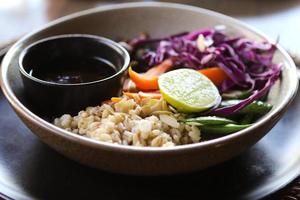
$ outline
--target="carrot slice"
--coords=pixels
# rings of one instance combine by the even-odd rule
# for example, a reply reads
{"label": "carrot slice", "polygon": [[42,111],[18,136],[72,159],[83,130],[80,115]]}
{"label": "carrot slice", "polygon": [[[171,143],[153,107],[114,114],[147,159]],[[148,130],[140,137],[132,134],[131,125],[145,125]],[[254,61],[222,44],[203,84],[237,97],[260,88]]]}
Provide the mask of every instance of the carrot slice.
{"label": "carrot slice", "polygon": [[121,101],[122,98],[120,97],[112,97],[111,100],[113,103],[119,103],[117,102]]}
{"label": "carrot slice", "polygon": [[137,88],[143,91],[153,90],[157,90],[158,88],[158,79],[159,75],[160,75],[172,68],[173,64],[172,60],[171,59],[167,59],[160,64],[151,68],[146,73],[142,74],[136,73],[138,72],[133,71],[131,67],[129,69],[129,76],[134,83],[135,83]]}
{"label": "carrot slice", "polygon": [[129,67],[129,75],[131,79],[136,85],[140,90],[157,90],[158,88],[158,76],[145,76],[147,75],[136,73],[138,72],[133,71],[131,67]]}
{"label": "carrot slice", "polygon": [[225,81],[228,77],[228,76],[221,68],[217,67],[211,67],[213,68],[209,68],[198,70],[198,72],[199,72],[206,76],[207,77],[217,86],[221,85],[223,81]]}
{"label": "carrot slice", "polygon": [[141,98],[149,98],[156,99],[160,99],[162,96],[160,92],[143,92],[142,91],[138,92],[138,93]]}

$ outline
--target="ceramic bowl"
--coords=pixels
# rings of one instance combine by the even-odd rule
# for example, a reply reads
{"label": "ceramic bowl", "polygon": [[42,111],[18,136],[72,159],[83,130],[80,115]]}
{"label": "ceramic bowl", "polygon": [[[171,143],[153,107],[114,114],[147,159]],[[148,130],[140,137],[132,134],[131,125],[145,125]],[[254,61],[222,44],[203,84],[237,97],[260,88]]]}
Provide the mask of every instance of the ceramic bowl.
{"label": "ceramic bowl", "polygon": [[[83,34],[66,34],[46,38],[38,41],[31,44],[22,51],[19,58],[19,64],[21,76],[23,81],[25,97],[30,109],[46,118],[50,119],[54,116],[58,116],[64,113],[77,114],[79,110],[85,109],[88,105],[93,106],[99,105],[100,102],[119,95],[125,78],[124,76],[129,65],[130,58],[128,52],[119,44],[111,40],[98,36]],[[81,71],[87,71],[96,65],[87,61],[90,59],[102,59],[111,64],[111,71],[106,71],[112,73],[105,77],[97,73],[92,81],[86,81],[80,80],[80,83],[70,83],[69,79],[78,79],[78,75],[73,72],[74,64],[79,63],[81,67],[74,68],[79,71],[84,67]],[[72,70],[73,76],[62,76],[60,69],[59,78],[54,77],[53,73],[62,67],[64,67]],[[50,78],[43,75],[42,78],[34,76],[35,70],[45,72],[50,72],[52,79],[48,80]],[[98,65],[97,68],[105,68],[105,65]],[[55,82],[53,78],[56,78],[59,82]],[[51,68],[46,71],[45,68]],[[57,66],[53,66],[54,62]]]}
{"label": "ceramic bowl", "polygon": [[205,27],[213,27],[217,25],[225,25],[229,33],[235,35],[242,35],[257,41],[268,40],[264,35],[244,24],[230,17],[211,11],[195,7],[177,4],[165,3],[131,3],[105,6],[81,12],[59,19],[36,31],[29,34],[18,41],[9,51],[3,60],[1,72],[1,84],[5,95],[16,112],[24,122],[41,140],[52,148],[69,158],[77,161],[83,164],[103,170],[120,173],[146,175],[171,174],[200,170],[219,163],[238,155],[261,139],[272,128],[285,112],[297,92],[298,82],[295,65],[287,53],[279,45],[274,58],[274,62],[283,64],[282,78],[273,86],[267,100],[274,105],[271,111],[250,127],[235,133],[215,139],[194,144],[178,146],[171,148],[159,148],[123,146],[94,141],[65,131],[44,120],[30,109],[24,98],[24,89],[18,68],[18,59],[22,50],[31,43],[46,37],[61,34],[92,34],[114,39],[124,38],[129,39],[137,36],[139,32],[144,31],[155,37],[159,37],[184,31],[190,31]]}

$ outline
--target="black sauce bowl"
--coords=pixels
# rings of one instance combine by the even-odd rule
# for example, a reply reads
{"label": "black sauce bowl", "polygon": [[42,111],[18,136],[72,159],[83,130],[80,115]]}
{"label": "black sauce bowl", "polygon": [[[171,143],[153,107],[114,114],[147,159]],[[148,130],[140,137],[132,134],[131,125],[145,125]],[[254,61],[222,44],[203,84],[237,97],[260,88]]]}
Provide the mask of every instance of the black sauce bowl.
{"label": "black sauce bowl", "polygon": [[[92,106],[99,105],[102,101],[118,95],[120,93],[124,79],[124,75],[129,65],[130,58],[128,52],[119,44],[111,40],[98,36],[82,34],[69,34],[67,35],[61,35],[45,38],[34,43],[25,48],[21,53],[19,59],[19,67],[24,87],[24,93],[30,109],[39,114],[47,118],[51,118],[65,113],[74,114],[88,106]],[[71,57],[78,58],[99,57],[114,64],[116,72],[110,76],[101,79],[88,82],[76,83],[60,83],[44,80],[36,77],[30,74],[28,66],[42,67],[55,60],[64,57]],[[90,67],[88,65],[84,67]]]}

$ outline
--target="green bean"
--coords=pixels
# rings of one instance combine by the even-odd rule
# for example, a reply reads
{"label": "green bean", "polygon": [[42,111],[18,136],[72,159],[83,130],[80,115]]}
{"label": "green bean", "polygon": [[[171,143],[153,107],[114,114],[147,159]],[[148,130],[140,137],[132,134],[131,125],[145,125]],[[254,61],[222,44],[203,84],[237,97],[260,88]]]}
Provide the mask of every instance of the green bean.
{"label": "green bean", "polygon": [[239,124],[225,124],[227,125],[223,125],[209,126],[202,126],[200,129],[202,133],[207,134],[228,134],[239,131],[250,126],[252,124],[237,125]]}
{"label": "green bean", "polygon": [[202,126],[204,125],[198,122],[188,121],[184,123],[188,125]]}
{"label": "green bean", "polygon": [[244,125],[245,124],[249,124],[253,121],[254,117],[254,114],[245,114],[240,122],[240,124]]}
{"label": "green bean", "polygon": [[[267,113],[271,110],[273,106],[271,104],[260,101],[255,101],[248,105],[244,108],[239,111],[238,114],[254,114],[263,115]],[[221,104],[222,107],[231,106],[236,104],[240,102],[242,100],[225,100],[227,101],[222,101]]]}
{"label": "green bean", "polygon": [[241,91],[239,90],[233,90],[222,94],[222,98],[225,99],[244,99],[250,96],[252,91],[252,90]]}
{"label": "green bean", "polygon": [[231,124],[235,124],[236,122],[232,120],[225,118],[213,116],[205,116],[201,117],[191,118],[183,120],[186,123],[190,125],[195,125],[199,126],[204,125],[220,125]]}

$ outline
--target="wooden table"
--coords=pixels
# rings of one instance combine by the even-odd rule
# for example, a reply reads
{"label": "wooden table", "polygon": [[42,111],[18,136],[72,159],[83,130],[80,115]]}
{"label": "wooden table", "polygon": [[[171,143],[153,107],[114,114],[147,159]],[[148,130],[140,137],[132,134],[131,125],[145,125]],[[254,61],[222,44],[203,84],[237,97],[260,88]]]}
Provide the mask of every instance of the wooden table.
{"label": "wooden table", "polygon": [[[171,2],[182,3],[203,7],[229,15],[239,19],[262,31],[275,40],[279,37],[279,43],[289,50],[296,54],[300,53],[300,2],[295,0],[264,0],[266,1],[254,0],[243,1],[237,0],[226,1],[210,0],[171,0]],[[76,0],[9,0],[11,1],[0,0],[0,27],[2,27],[0,31],[0,47],[47,23],[48,22],[60,17],[77,11],[107,4],[114,3],[131,2],[129,1],[122,1]],[[300,187],[296,180],[283,190],[279,195],[284,199],[296,200],[299,199]],[[272,199],[278,199],[278,193]]]}

